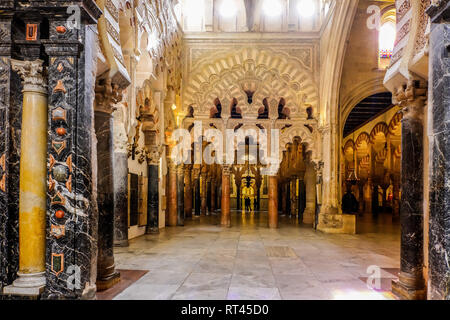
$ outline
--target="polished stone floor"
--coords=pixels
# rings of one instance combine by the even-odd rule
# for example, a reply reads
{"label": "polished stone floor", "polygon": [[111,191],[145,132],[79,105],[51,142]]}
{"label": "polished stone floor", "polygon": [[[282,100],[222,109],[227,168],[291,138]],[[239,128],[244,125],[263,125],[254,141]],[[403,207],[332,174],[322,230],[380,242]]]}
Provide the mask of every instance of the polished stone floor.
{"label": "polished stone floor", "polygon": [[[115,248],[116,268],[128,270],[149,270],[145,275],[119,294],[113,299],[232,299],[392,299],[389,289],[390,279],[395,278],[395,272],[389,271],[399,269],[399,226],[388,216],[358,218],[359,235],[340,235],[324,234],[287,217],[281,217],[279,229],[273,230],[267,228],[267,212],[244,214],[232,212],[232,228],[221,228],[218,224],[218,217],[212,216],[186,221],[186,227],[166,228],[158,235],[148,235],[132,240],[128,248]],[[383,286],[377,290],[369,289],[366,279],[372,275],[367,273],[370,266],[378,270]]]}

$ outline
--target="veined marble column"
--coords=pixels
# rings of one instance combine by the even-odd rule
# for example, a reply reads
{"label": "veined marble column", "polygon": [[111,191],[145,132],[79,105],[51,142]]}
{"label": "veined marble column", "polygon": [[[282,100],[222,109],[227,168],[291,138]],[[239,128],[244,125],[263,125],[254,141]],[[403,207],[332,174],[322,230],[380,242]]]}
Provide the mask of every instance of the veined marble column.
{"label": "veined marble column", "polygon": [[371,214],[372,212],[372,189],[371,191],[372,183],[372,179],[369,177],[364,187],[364,213]]}
{"label": "veined marble column", "polygon": [[[450,128],[449,124],[450,114],[450,98],[449,94],[450,72],[449,56],[450,32],[450,0],[445,0],[433,1],[433,5],[427,10],[432,22],[429,47],[430,71],[430,103],[428,107],[428,126],[432,128],[429,136],[430,146],[429,160],[430,165],[429,216],[429,252],[428,299],[439,300],[450,300],[450,267],[449,263],[450,251],[450,178],[449,174],[450,170]],[[402,196],[406,193],[402,189]]]}
{"label": "veined marble column", "polygon": [[4,294],[31,295],[38,295],[42,293],[46,282],[45,275],[46,212],[47,166],[47,130],[48,120],[47,91],[43,74],[43,61],[39,60],[31,61],[23,61],[11,60],[12,69],[18,72],[23,81],[23,98],[21,144],[20,173],[19,216],[19,266],[18,277],[11,286],[4,287]]}
{"label": "veined marble column", "polygon": [[221,225],[227,227],[231,227],[230,203],[230,180],[231,170],[230,166],[226,165],[223,165],[222,172],[222,195],[221,200]]}
{"label": "veined marble column", "polygon": [[392,291],[400,297],[408,299],[422,299],[426,297],[423,273],[424,260],[423,243],[423,112],[426,89],[419,86],[419,81],[410,81],[405,91],[402,87],[394,96],[395,101],[403,107],[402,132],[402,144],[401,175],[402,193],[400,217],[401,229],[401,258],[399,280],[392,283]]}
{"label": "veined marble column", "polygon": [[150,155],[148,158],[148,186],[147,209],[147,219],[146,234],[155,234],[159,233],[159,168],[159,164],[160,154],[157,150],[157,147],[150,147]]}
{"label": "veined marble column", "polygon": [[115,269],[115,265],[113,248],[114,242],[114,181],[113,158],[113,137],[112,98],[115,91],[110,79],[105,79],[102,84],[97,84],[95,106],[95,128],[97,140],[97,172],[98,176],[97,189],[97,201],[99,214],[98,229],[97,290],[102,291],[111,287],[120,281],[120,275]]}
{"label": "veined marble column", "polygon": [[185,213],[184,210],[184,168],[182,164],[181,164],[177,166],[177,225],[180,226],[184,226]]}
{"label": "veined marble column", "polygon": [[193,192],[191,176],[191,169],[192,169],[190,165],[186,165],[188,166],[185,166],[185,172],[184,176],[185,182],[184,197],[184,201],[185,217],[188,218],[192,218],[193,202]]}
{"label": "veined marble column", "polygon": [[206,179],[207,177],[206,173],[201,172],[201,216],[206,216],[207,214],[207,183]]}
{"label": "veined marble column", "polygon": [[275,175],[270,175],[269,177],[268,194],[268,220],[269,228],[277,228],[278,226],[278,177]]}
{"label": "veined marble column", "polygon": [[176,166],[171,159],[168,159],[168,180],[169,188],[168,193],[169,191],[168,198],[168,226],[177,226],[178,216],[178,210],[177,206],[178,202],[177,193],[177,173]]}
{"label": "veined marble column", "polygon": [[127,116],[126,113],[126,109],[121,102],[120,104],[115,105],[113,113],[114,153],[113,165],[114,169],[113,181],[114,185],[114,245],[120,247],[124,247],[128,246],[128,158],[127,143],[128,141],[124,123]]}

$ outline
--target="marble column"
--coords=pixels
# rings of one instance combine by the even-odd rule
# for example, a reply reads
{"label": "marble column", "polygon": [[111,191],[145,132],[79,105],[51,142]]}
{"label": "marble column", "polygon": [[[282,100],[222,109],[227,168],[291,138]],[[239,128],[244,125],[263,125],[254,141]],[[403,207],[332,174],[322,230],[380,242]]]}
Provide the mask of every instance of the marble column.
{"label": "marble column", "polygon": [[42,293],[46,282],[45,275],[46,212],[47,144],[47,127],[48,123],[47,98],[47,91],[43,73],[43,61],[39,60],[29,61],[23,61],[11,60],[13,70],[17,72],[22,77],[23,87],[22,128],[21,134],[19,211],[19,270],[17,274],[18,278],[11,285],[4,288],[4,294],[25,295],[32,295],[36,296]]}
{"label": "marble column", "polygon": [[237,198],[236,199],[236,206],[237,210],[241,210],[241,183],[236,183]]}
{"label": "marble column", "polygon": [[286,215],[290,216],[291,214],[291,183],[289,179],[286,183],[286,202],[285,200],[286,206],[286,212],[285,210]]}
{"label": "marble column", "polygon": [[106,79],[97,85],[96,93],[95,120],[95,128],[97,140],[97,201],[99,215],[98,226],[98,245],[97,278],[97,290],[102,291],[111,287],[120,281],[120,275],[115,269],[115,265],[113,248],[114,242],[114,181],[113,158],[113,130],[112,107],[110,97],[112,93],[110,79]]}
{"label": "marble column", "polygon": [[308,224],[313,224],[316,206],[316,178],[314,170],[313,165],[307,162],[305,176],[306,198],[306,207],[303,216],[303,223]]}
{"label": "marble column", "polygon": [[159,165],[160,153],[156,151],[157,147],[150,147],[150,155],[147,160],[148,160],[148,185],[147,208],[147,219],[146,234],[155,234],[159,233]]}
{"label": "marble column", "polygon": [[359,195],[358,200],[358,214],[361,215],[364,213],[364,181],[359,181],[358,184]]}
{"label": "marble column", "polygon": [[201,208],[200,201],[201,203],[200,188],[199,169],[194,169],[194,187],[195,207],[195,216],[200,216],[201,212]]}
{"label": "marble column", "polygon": [[268,220],[269,228],[277,228],[278,226],[278,177],[275,175],[270,175],[269,177],[268,194]]}
{"label": "marble column", "polygon": [[168,195],[168,226],[177,226],[178,218],[178,206],[177,208],[178,203],[177,192],[177,171],[176,166],[171,159],[168,159],[168,182],[169,186]]}
{"label": "marble column", "polygon": [[290,215],[296,217],[298,212],[297,211],[298,204],[296,192],[297,192],[297,178],[295,177],[293,177],[291,181],[291,210]]}
{"label": "marble column", "polygon": [[399,216],[400,204],[400,177],[396,175],[395,175],[393,179],[393,215],[394,217],[398,217]]}
{"label": "marble column", "polygon": [[[449,93],[450,73],[449,57],[450,53],[450,1],[446,0],[434,1],[434,4],[427,11],[431,19],[430,50],[429,48],[430,69],[430,103],[428,111],[428,127],[432,128],[429,136],[430,146],[429,158],[430,164],[429,216],[429,252],[428,299],[439,300],[450,300],[450,265],[449,261],[450,253],[450,175],[450,128],[449,124],[450,114],[450,97]],[[406,193],[402,188],[402,197]]]}
{"label": "marble column", "polygon": [[193,193],[192,182],[191,177],[192,179],[192,172],[191,174],[192,169],[191,166],[187,165],[186,167],[185,165],[185,172],[184,177],[185,181],[184,200],[185,217],[188,219],[192,218],[193,202]]}
{"label": "marble column", "polygon": [[372,179],[369,177],[364,187],[364,213],[369,214],[373,213],[372,212]]}
{"label": "marble column", "polygon": [[0,99],[0,142],[0,295],[3,290],[3,287],[12,283],[16,276],[18,269],[19,255],[19,240],[18,231],[19,225],[18,221],[19,213],[18,207],[19,199],[19,178],[20,144],[22,97],[21,82],[17,74],[12,72],[11,67],[11,55],[12,41],[10,32],[12,23],[13,13],[6,14],[4,11],[0,20],[0,30],[4,30],[0,43],[0,87],[0,92],[4,92]]}
{"label": "marble column", "polygon": [[47,150],[48,162],[47,200],[46,267],[46,285],[42,299],[95,299],[96,291],[98,245],[97,166],[97,139],[95,134],[94,113],[94,100],[97,93],[95,72],[96,68],[98,33],[86,24],[95,23],[102,13],[93,0],[86,0],[86,6],[81,6],[81,26],[76,32],[69,32],[69,13],[65,14],[67,4],[62,4],[58,9],[53,6],[51,10],[56,10],[62,14],[48,14],[49,37],[42,42],[48,57],[48,140]]}
{"label": "marble column", "polygon": [[211,211],[214,212],[215,212],[216,208],[216,181],[215,179],[211,179]]}
{"label": "marble column", "polygon": [[184,202],[184,168],[182,164],[181,164],[177,166],[177,226],[184,226],[185,215]]}
{"label": "marble column", "polygon": [[423,242],[423,112],[426,90],[423,83],[416,81],[410,81],[406,89],[400,88],[394,96],[394,101],[403,107],[402,132],[401,184],[402,194],[400,215],[401,231],[401,258],[399,279],[392,282],[392,291],[398,296],[405,299],[422,299],[426,296],[423,272],[424,261]]}
{"label": "marble column", "polygon": [[282,183],[281,189],[282,191],[282,195],[281,199],[282,205],[282,215],[286,215],[287,213],[287,203],[286,205],[287,199],[287,187],[286,183]]}
{"label": "marble column", "polygon": [[114,155],[113,163],[114,171],[113,179],[114,187],[114,246],[120,247],[124,247],[128,246],[128,160],[127,143],[128,141],[124,123],[126,116],[126,108],[121,102],[115,106],[113,111]]}
{"label": "marble column", "polygon": [[201,199],[201,216],[206,216],[207,214],[207,176],[206,172],[202,172],[201,175],[201,193],[200,191]]}
{"label": "marble column", "polygon": [[223,165],[222,172],[222,183],[221,210],[221,225],[225,227],[231,227],[230,201],[230,180],[231,170],[230,166],[227,165]]}

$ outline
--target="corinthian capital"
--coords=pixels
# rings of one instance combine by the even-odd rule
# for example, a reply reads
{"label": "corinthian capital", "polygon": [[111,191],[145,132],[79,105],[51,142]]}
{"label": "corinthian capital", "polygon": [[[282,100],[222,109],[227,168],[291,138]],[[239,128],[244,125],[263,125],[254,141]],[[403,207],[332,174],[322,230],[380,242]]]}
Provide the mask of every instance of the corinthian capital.
{"label": "corinthian capital", "polygon": [[23,61],[11,59],[12,70],[17,72],[21,76],[23,84],[23,90],[43,93],[47,94],[46,83],[44,77],[44,72],[43,61],[38,59],[33,61]]}

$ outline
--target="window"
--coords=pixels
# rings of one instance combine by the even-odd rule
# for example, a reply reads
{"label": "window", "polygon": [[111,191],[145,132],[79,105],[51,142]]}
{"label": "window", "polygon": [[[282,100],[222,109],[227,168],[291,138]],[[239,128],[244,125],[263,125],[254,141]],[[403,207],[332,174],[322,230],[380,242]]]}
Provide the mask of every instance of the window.
{"label": "window", "polygon": [[385,69],[389,67],[391,59],[393,52],[396,35],[395,16],[395,11],[390,10],[384,14],[381,20],[381,26],[379,32],[378,47],[379,45],[378,60],[378,64],[380,69]]}

